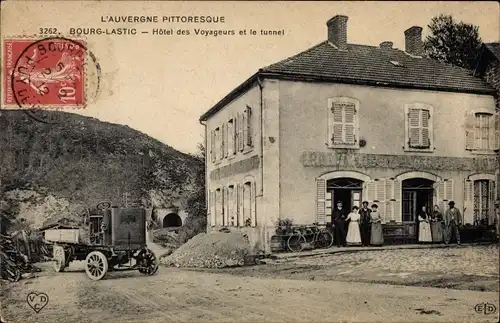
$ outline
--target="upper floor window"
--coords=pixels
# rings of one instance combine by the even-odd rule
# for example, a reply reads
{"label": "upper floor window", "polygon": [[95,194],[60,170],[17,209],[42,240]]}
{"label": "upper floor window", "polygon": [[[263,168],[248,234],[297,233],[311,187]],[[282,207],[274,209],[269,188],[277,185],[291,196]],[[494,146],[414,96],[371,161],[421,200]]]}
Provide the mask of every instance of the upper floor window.
{"label": "upper floor window", "polygon": [[433,142],[433,108],[432,106],[420,103],[414,103],[405,105],[405,150],[410,151],[433,151],[434,147]]}
{"label": "upper floor window", "polygon": [[237,150],[236,143],[236,129],[234,119],[230,119],[228,122],[227,129],[227,144],[228,156],[232,156],[232,155],[236,154]]}
{"label": "upper floor window", "polygon": [[328,145],[333,148],[345,147],[348,148],[357,148],[358,146],[357,134],[358,130],[358,121],[357,114],[359,106],[358,101],[348,98],[333,98],[328,100],[329,109],[328,118]]}
{"label": "upper floor window", "polygon": [[500,145],[500,119],[499,114],[484,112],[471,112],[473,111],[467,113],[466,122],[466,149],[473,151],[489,151],[498,150]]}
{"label": "upper floor window", "polygon": [[252,117],[252,110],[250,106],[247,106],[245,110],[244,117],[245,123],[244,121],[245,133],[245,146],[252,147],[253,145],[253,140]]}

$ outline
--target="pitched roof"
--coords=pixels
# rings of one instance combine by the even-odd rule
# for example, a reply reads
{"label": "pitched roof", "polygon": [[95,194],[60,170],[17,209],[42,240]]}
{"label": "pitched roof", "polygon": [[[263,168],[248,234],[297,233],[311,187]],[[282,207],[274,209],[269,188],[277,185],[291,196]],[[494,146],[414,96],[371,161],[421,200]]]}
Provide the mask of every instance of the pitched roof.
{"label": "pitched roof", "polygon": [[482,79],[472,75],[472,71],[459,67],[436,61],[432,59],[413,56],[401,50],[382,48],[375,46],[347,44],[347,50],[340,50],[328,41],[324,41],[294,56],[263,68],[235,89],[199,118],[202,122],[221,109],[244,91],[253,86],[259,77],[300,80],[360,84],[377,86],[411,88],[469,93],[493,94],[494,90]]}
{"label": "pitched roof", "polygon": [[500,60],[500,42],[496,42],[494,43],[486,43],[485,46],[496,58],[498,60]]}

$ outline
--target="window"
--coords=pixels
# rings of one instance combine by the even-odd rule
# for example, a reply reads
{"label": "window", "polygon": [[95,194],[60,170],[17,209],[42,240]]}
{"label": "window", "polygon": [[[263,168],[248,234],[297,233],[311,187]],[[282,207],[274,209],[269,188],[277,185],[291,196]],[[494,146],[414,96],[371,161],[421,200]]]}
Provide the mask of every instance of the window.
{"label": "window", "polygon": [[214,162],[216,161],[216,153],[215,149],[216,145],[215,140],[216,142],[216,135],[214,130],[211,131],[210,140],[210,151],[211,161]]}
{"label": "window", "polygon": [[234,227],[237,223],[237,217],[236,210],[235,206],[237,205],[236,202],[234,186],[230,185],[228,188],[227,198],[227,202],[228,206],[227,205],[228,221],[229,219],[228,224]]}
{"label": "window", "polygon": [[498,150],[500,145],[500,118],[498,113],[496,114],[484,112],[468,112],[466,118],[466,149],[473,151],[491,151]]}
{"label": "window", "polygon": [[433,107],[425,104],[417,103],[413,104],[409,104],[405,106],[405,150],[410,151],[433,151],[433,130],[432,123]]}
{"label": "window", "polygon": [[335,98],[329,100],[328,127],[328,145],[332,148],[358,148],[357,132],[358,130],[357,113],[359,103],[355,100],[347,98]]}
{"label": "window", "polygon": [[243,186],[243,216],[244,226],[248,226],[255,227],[256,225],[255,199],[254,186],[252,182],[246,182]]}
{"label": "window", "polygon": [[214,141],[214,159],[215,161],[220,158],[221,158],[220,149],[221,142],[220,129],[218,126],[215,130]]}
{"label": "window", "polygon": [[222,195],[222,191],[219,187],[215,192],[215,208],[214,221],[215,219],[214,225],[218,225],[222,223],[223,212]]}
{"label": "window", "polygon": [[476,223],[487,222],[489,218],[490,196],[489,188],[490,185],[488,180],[478,180],[474,182],[474,222]]}

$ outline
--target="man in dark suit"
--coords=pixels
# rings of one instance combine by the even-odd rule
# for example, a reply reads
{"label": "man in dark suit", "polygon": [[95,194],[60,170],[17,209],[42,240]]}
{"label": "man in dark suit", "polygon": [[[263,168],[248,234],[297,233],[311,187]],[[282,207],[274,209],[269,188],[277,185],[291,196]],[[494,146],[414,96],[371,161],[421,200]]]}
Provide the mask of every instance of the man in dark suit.
{"label": "man in dark suit", "polygon": [[338,201],[337,203],[337,207],[333,210],[332,215],[332,223],[334,224],[335,228],[335,239],[338,247],[342,246],[346,246],[345,222],[345,220],[347,215],[344,209],[343,210],[343,205],[342,201]]}
{"label": "man in dark suit", "polygon": [[360,229],[362,246],[369,246],[370,244],[371,226],[371,211],[368,207],[368,202],[363,200],[362,207],[359,211],[360,217]]}

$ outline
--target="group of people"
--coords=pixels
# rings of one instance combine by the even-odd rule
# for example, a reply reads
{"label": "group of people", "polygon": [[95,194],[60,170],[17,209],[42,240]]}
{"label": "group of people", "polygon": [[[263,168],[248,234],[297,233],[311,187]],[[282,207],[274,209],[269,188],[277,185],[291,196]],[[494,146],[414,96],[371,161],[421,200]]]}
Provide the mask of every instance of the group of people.
{"label": "group of people", "polygon": [[[351,212],[347,214],[343,207],[343,202],[338,200],[336,208],[332,212],[332,222],[335,240],[338,247],[352,245],[371,246],[380,246],[384,244],[382,224],[382,217],[378,210],[378,204],[372,204],[370,210],[368,201],[363,201],[361,208],[353,206]],[[449,208],[443,216],[438,206],[434,206],[433,212],[429,213],[424,205],[418,216],[419,227],[418,232],[418,240],[423,243],[432,242],[441,242],[450,243],[452,236],[454,236],[458,244],[460,244],[460,237],[459,228],[462,223],[462,217],[460,211],[454,206],[455,202],[449,201]]]}
{"label": "group of people", "polygon": [[[362,208],[354,206],[349,214],[344,210],[342,201],[338,201],[337,206],[332,213],[332,223],[334,227],[335,234],[334,234],[337,246],[358,245],[366,246],[373,245],[382,245],[384,242],[382,227],[382,218],[378,211],[378,205],[373,203],[370,210],[368,207],[369,203],[365,201],[362,204]],[[348,221],[347,234],[346,233],[346,224]]]}
{"label": "group of people", "polygon": [[435,205],[432,214],[428,212],[425,206],[423,206],[418,216],[419,227],[418,234],[418,241],[422,243],[437,242],[437,243],[444,242],[448,245],[454,235],[458,245],[460,242],[460,235],[459,228],[462,224],[462,216],[459,210],[455,206],[454,200],[448,203],[449,208],[444,215],[441,212],[439,206]]}

